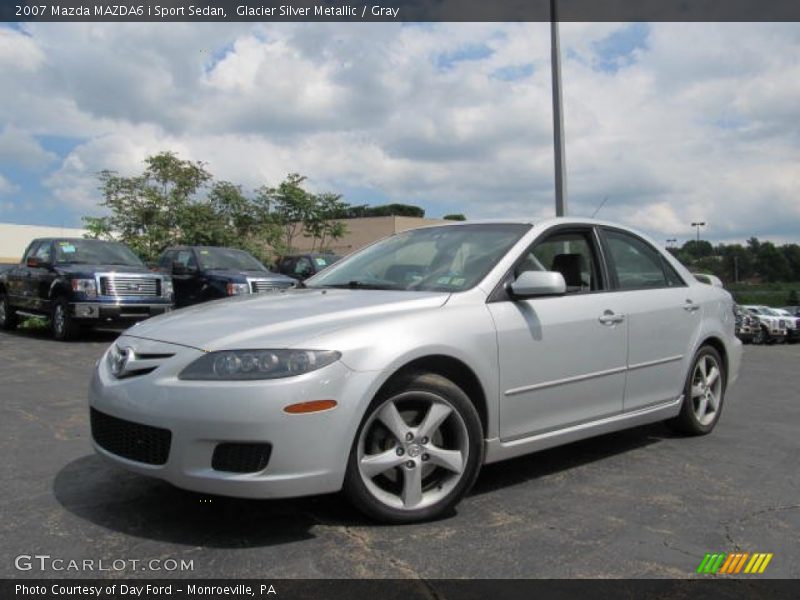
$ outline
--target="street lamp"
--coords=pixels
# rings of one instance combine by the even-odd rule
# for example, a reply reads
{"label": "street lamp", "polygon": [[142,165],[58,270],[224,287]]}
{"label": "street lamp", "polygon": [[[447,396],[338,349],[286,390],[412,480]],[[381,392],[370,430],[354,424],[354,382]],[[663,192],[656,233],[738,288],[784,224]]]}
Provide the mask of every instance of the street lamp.
{"label": "street lamp", "polygon": [[557,0],[550,0],[551,18],[551,67],[553,114],[555,175],[555,192],[556,216],[565,216],[567,212],[567,199],[565,165],[565,147],[563,116],[561,82],[560,49],[557,7]]}
{"label": "street lamp", "polygon": [[696,228],[696,235],[697,235],[696,239],[698,244],[699,244],[700,238],[700,228],[706,226],[706,222],[701,222],[697,221],[699,222],[692,222],[691,226]]}
{"label": "street lamp", "polygon": [[666,239],[667,248],[669,249],[671,246],[671,244],[677,244],[677,239],[675,238],[668,238],[670,239]]}

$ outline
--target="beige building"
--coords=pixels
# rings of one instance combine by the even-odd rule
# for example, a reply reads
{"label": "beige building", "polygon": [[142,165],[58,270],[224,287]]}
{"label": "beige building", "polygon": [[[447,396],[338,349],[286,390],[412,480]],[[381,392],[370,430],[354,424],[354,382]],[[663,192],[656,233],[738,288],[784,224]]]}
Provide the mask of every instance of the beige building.
{"label": "beige building", "polygon": [[0,223],[0,263],[19,263],[26,248],[33,239],[45,237],[82,237],[87,231],[83,229],[41,226]]}
{"label": "beige building", "polygon": [[[347,226],[347,233],[341,238],[326,244],[327,248],[339,255],[346,255],[369,244],[392,234],[428,225],[433,225],[453,222],[448,220],[398,216],[388,216],[384,217],[369,217],[348,219],[341,221]],[[299,237],[293,241],[296,251],[303,252],[311,251],[313,242],[311,238]]]}

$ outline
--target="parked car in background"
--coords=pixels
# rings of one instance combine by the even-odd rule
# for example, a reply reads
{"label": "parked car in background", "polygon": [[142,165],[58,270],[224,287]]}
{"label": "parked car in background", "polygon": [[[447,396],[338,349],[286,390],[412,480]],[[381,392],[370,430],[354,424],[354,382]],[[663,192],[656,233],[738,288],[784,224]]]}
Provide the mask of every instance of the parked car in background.
{"label": "parked car in background", "polygon": [[724,287],[723,283],[720,278],[716,276],[711,274],[693,273],[694,277],[699,281],[708,285],[711,285],[722,288]]}
{"label": "parked car in background", "polygon": [[770,309],[779,316],[785,319],[787,332],[787,342],[793,343],[798,341],[800,338],[800,317],[795,316],[795,314],[782,308],[775,308]]}
{"label": "parked car in background", "polygon": [[311,253],[307,254],[288,255],[280,258],[276,264],[276,270],[280,273],[284,274],[297,280],[302,281],[320,272],[329,266],[339,261],[342,257],[332,254]]}
{"label": "parked car in background", "polygon": [[741,308],[757,318],[760,323],[760,330],[753,338],[753,343],[759,344],[781,342],[785,342],[787,338],[787,331],[788,319],[779,315],[770,308],[762,305],[741,305]]}
{"label": "parked car in background", "polygon": [[[203,493],[254,498],[279,498],[344,491],[355,505],[375,519],[392,522],[420,521],[444,515],[467,493],[483,465],[608,432],[663,420],[687,435],[710,434],[724,409],[725,393],[738,377],[742,344],[734,335],[733,299],[725,290],[700,283],[674,258],[649,239],[629,229],[600,221],[563,218],[537,222],[517,221],[453,223],[401,232],[360,250],[306,281],[306,288],[210,304],[138,324],[115,342],[97,364],[88,393],[95,451],[121,467]],[[151,356],[144,371],[139,357]]]}
{"label": "parked car in background", "polygon": [[800,306],[783,306],[785,307],[781,307],[781,309],[786,311],[792,315],[796,317],[800,317]]}
{"label": "parked car in background", "polygon": [[161,271],[171,275],[175,290],[175,299],[176,307],[183,307],[206,301],[247,294],[273,292],[293,287],[296,283],[294,279],[270,271],[252,255],[240,249],[206,246],[180,246],[166,249],[159,258],[158,266]]}
{"label": "parked car in background", "polygon": [[745,343],[751,343],[761,330],[761,324],[757,316],[752,314],[748,311],[737,305],[734,307],[735,317],[735,335]]}
{"label": "parked car in background", "polygon": [[22,316],[38,316],[50,318],[53,336],[59,340],[68,340],[78,335],[83,328],[101,325],[127,327],[137,321],[169,311],[173,305],[173,291],[171,279],[167,276],[150,272],[142,261],[123,243],[75,238],[41,238],[31,242],[24,254],[22,263],[0,274],[0,328],[14,329]]}

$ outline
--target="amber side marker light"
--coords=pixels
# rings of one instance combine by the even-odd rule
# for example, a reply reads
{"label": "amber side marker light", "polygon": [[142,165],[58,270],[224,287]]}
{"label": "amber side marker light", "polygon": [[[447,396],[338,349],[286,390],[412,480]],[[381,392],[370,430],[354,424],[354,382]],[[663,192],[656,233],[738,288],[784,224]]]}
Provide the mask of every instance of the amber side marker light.
{"label": "amber side marker light", "polygon": [[337,402],[334,400],[317,400],[313,401],[309,401],[286,406],[283,410],[288,413],[293,414],[303,414],[323,411],[332,409],[337,406]]}

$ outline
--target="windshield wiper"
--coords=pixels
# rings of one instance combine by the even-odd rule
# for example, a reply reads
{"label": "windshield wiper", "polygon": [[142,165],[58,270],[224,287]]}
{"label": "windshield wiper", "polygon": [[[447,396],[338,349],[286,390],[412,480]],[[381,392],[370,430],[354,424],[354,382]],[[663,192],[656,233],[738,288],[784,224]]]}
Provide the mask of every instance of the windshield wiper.
{"label": "windshield wiper", "polygon": [[380,290],[401,290],[406,289],[398,285],[385,283],[381,284],[364,282],[355,280],[352,280],[346,283],[328,284],[317,286],[314,287],[326,288],[349,289]]}

